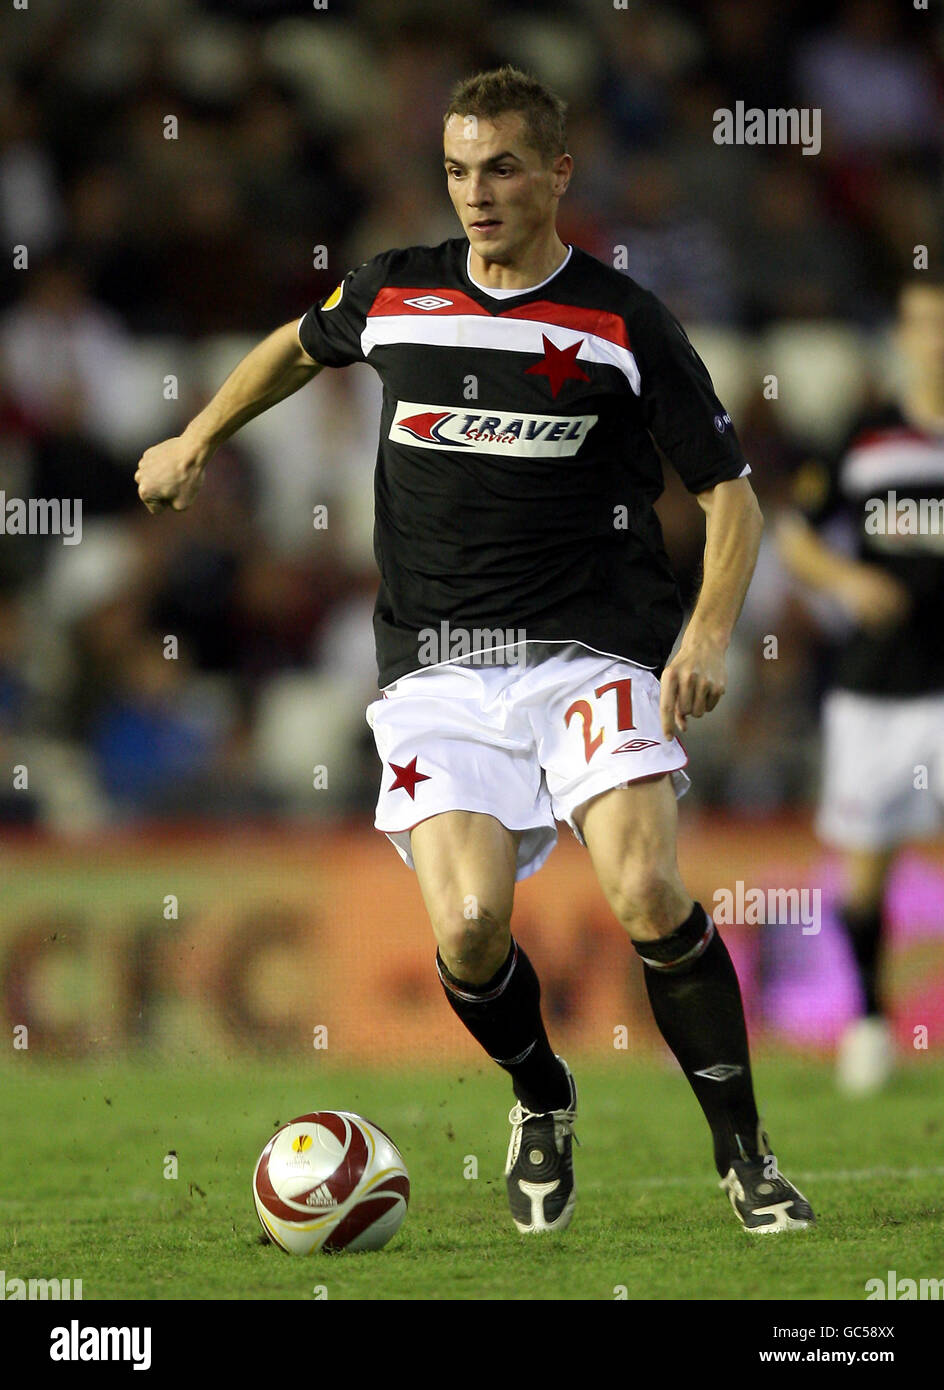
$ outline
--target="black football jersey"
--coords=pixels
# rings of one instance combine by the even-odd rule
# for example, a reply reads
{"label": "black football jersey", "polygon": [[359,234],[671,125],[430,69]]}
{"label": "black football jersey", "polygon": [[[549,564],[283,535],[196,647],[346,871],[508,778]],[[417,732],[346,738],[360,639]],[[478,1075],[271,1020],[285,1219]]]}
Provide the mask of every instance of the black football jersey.
{"label": "black football jersey", "polygon": [[903,621],[880,634],[857,626],[837,654],[834,682],[840,688],[876,696],[907,697],[944,692],[944,433],[934,435],[909,423],[898,406],[890,404],[857,417],[838,450],[830,458],[804,463],[793,481],[793,502],[818,531],[839,520],[851,541],[852,558],[882,569],[907,587],[912,602]]}
{"label": "black football jersey", "polygon": [[381,577],[373,621],[381,688],[420,666],[429,630],[517,634],[517,641],[577,642],[661,672],[678,633],[683,611],[653,505],[664,488],[658,445],[693,494],[750,472],[728,414],[715,395],[710,376],[676,319],[652,293],[574,245],[558,270],[536,287],[511,294],[492,294],[469,278],[469,241],[459,236],[437,246],[387,250],[348,272],[335,291],[303,314],[297,331],[304,350],[326,367],[368,362],[383,380],[383,399],[375,477],[374,550]]}

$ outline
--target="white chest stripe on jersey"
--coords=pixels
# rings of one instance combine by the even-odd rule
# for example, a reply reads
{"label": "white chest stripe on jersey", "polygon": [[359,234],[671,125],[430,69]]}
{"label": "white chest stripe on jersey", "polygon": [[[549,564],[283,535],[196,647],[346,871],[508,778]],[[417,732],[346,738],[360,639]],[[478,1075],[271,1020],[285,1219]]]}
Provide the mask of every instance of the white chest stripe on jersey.
{"label": "white chest stripe on jersey", "polygon": [[599,417],[595,415],[552,416],[518,412],[500,412],[477,408],[398,401],[388,435],[391,441],[416,447],[444,450],[466,450],[509,457],[573,457]]}
{"label": "white chest stripe on jersey", "polygon": [[469,315],[394,315],[370,315],[361,337],[361,348],[366,358],[375,346],[403,345],[492,350],[544,356],[544,335],[560,350],[580,343],[577,360],[613,366],[623,374],[636,395],[640,395],[640,374],[633,353],[602,337],[557,324],[503,316]]}
{"label": "white chest stripe on jersey", "polygon": [[894,439],[884,443],[873,443],[851,451],[842,465],[840,479],[841,490],[847,494],[859,494],[906,483],[917,484],[944,483],[944,442]]}

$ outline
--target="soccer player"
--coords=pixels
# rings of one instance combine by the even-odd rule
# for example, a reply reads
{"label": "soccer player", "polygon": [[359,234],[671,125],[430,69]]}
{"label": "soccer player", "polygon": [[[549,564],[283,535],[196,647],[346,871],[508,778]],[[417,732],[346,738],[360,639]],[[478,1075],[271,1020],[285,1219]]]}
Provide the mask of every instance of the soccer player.
{"label": "soccer player", "polygon": [[860,1014],[843,1033],[837,1054],[837,1082],[849,1094],[873,1093],[887,1082],[894,1067],[894,1048],[880,981],[886,891],[890,871],[901,848],[941,828],[944,796],[944,312],[944,282],[917,274],[898,293],[896,339],[904,372],[897,399],[856,419],[833,458],[805,463],[795,478],[792,509],[782,520],[777,537],[786,565],[799,580],[836,600],[852,618],[852,629],[837,655],[832,685],[823,703],[823,775],[817,829],[823,841],[841,850],[843,881],[838,912],[852,950],[861,991]]}
{"label": "soccer player", "polygon": [[[806,1199],[780,1173],[758,1121],[741,996],[730,957],[708,914],[682,884],[676,854],[676,798],[689,786],[678,732],[717,705],[725,690],[725,654],[755,563],[762,521],[732,424],[681,326],[654,295],[556,234],[556,210],[571,178],[562,102],[529,75],[507,66],[460,83],[444,116],[445,177],[463,234],[440,244],[385,251],[347,273],[332,294],[252,350],[181,436],[145,451],[136,474],[141,498],[153,510],[191,504],[212,449],[242,424],[323,369],[367,361],[385,385],[375,480],[375,552],[381,576],[374,621],[381,696],[366,711],[384,768],[375,822],[416,872],[438,945],[436,967],[449,1005],[490,1057],[509,1073],[516,1099],[505,1175],[512,1217],[522,1233],[565,1229],[575,1201],[572,1151],[577,1096],[572,1073],[547,1040],[534,966],[509,933],[515,882],[539,870],[556,842],[555,820],[565,820],[587,850],[607,900],[641,957],[654,1016],[707,1117],[721,1184],[746,1229],[763,1232],[805,1227],[814,1217]],[[667,665],[683,613],[653,506],[663,487],[658,446],[678,471],[708,517],[703,588],[677,653]]]}

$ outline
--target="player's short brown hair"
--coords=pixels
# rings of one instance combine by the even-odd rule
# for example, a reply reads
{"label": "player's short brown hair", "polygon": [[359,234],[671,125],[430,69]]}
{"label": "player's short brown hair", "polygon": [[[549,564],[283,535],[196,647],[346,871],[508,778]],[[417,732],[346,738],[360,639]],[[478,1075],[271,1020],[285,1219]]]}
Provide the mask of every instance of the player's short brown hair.
{"label": "player's short brown hair", "polygon": [[528,142],[540,155],[543,163],[549,164],[558,156],[566,152],[565,124],[567,105],[531,75],[510,65],[505,65],[499,68],[479,73],[458,83],[452,93],[443,119],[444,127],[450,116],[475,116],[490,120],[505,114],[518,113],[523,115]]}

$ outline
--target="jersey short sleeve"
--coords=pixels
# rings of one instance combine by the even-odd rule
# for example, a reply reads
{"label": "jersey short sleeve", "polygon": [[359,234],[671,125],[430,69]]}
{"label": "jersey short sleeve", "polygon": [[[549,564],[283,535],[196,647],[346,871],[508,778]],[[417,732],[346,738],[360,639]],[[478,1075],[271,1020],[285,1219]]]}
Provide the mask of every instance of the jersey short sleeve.
{"label": "jersey short sleeve", "polygon": [[361,345],[368,315],[385,275],[385,256],[378,256],[350,270],[330,294],[307,310],[298,323],[298,336],[302,347],[313,359],[327,367],[342,367],[367,360]]}
{"label": "jersey short sleeve", "polygon": [[646,428],[692,493],[704,491],[718,483],[751,473],[727,411],[716,396],[708,370],[690,342],[682,326],[657,297],[647,290],[626,318],[632,349],[640,375],[640,394]]}

